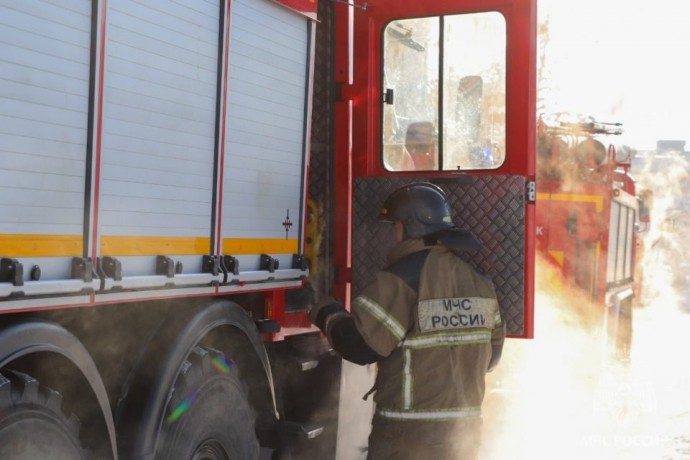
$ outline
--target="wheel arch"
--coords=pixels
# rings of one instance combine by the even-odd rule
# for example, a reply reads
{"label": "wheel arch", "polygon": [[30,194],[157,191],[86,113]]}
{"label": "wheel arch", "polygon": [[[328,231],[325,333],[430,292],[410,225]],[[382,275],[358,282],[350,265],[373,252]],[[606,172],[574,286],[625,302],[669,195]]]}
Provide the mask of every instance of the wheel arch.
{"label": "wheel arch", "polygon": [[90,354],[78,338],[70,332],[59,325],[45,321],[33,320],[9,325],[0,330],[0,369],[27,358],[45,353],[54,353],[60,355],[70,363],[75,370],[79,372],[89,387],[98,405],[107,431],[107,435],[111,448],[107,451],[112,454],[112,459],[118,459],[118,454],[114,421],[109,399],[103,381],[96,365]]}
{"label": "wheel arch", "polygon": [[191,317],[171,317],[160,329],[161,337],[157,338],[166,344],[163,359],[155,359],[155,353],[146,353],[143,361],[138,367],[143,370],[152,365],[153,373],[147,378],[142,374],[138,374],[133,384],[140,396],[139,401],[143,402],[143,406],[128,404],[125,422],[134,419],[138,420],[136,433],[128,433],[132,437],[128,458],[153,459],[164,418],[170,390],[174,385],[183,363],[193,348],[215,333],[225,330],[237,331],[246,340],[260,363],[270,393],[273,415],[278,418],[276,396],[269,357],[254,323],[243,308],[234,302],[225,300],[211,303],[195,311]]}

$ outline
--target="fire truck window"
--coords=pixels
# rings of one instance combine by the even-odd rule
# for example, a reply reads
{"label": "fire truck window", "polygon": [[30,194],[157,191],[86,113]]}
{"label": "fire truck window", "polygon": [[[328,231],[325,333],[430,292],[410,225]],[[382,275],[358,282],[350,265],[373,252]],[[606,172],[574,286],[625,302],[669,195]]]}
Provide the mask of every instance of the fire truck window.
{"label": "fire truck window", "polygon": [[465,170],[498,168],[505,160],[505,87],[506,26],[503,16],[495,12],[400,20],[389,23],[384,33],[383,86],[384,99],[382,143],[383,161],[386,169],[394,171],[425,170]]}
{"label": "fire truck window", "polygon": [[439,17],[395,21],[388,25],[384,37],[384,88],[392,93],[393,100],[384,105],[383,141],[384,161],[387,169],[392,170],[438,169],[438,129]]}

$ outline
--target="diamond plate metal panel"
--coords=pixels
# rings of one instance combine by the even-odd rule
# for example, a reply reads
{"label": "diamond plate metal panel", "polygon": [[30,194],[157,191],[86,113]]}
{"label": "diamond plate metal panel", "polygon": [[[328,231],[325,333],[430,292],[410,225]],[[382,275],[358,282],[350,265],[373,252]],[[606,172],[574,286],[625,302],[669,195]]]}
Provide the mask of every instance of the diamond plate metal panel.
{"label": "diamond plate metal panel", "polygon": [[353,236],[353,296],[357,295],[373,278],[376,271],[385,266],[386,255],[392,247],[392,226],[377,222],[378,214],[385,198],[396,189],[410,183],[425,180],[436,183],[445,191],[455,215],[455,221],[458,226],[471,230],[485,245],[481,250],[465,253],[462,258],[483,273],[489,274],[495,283],[503,317],[507,324],[508,333],[512,335],[522,335],[524,330],[524,235],[525,224],[524,205],[525,179],[519,176],[464,176],[457,178],[434,179],[389,177],[359,178],[354,182]]}

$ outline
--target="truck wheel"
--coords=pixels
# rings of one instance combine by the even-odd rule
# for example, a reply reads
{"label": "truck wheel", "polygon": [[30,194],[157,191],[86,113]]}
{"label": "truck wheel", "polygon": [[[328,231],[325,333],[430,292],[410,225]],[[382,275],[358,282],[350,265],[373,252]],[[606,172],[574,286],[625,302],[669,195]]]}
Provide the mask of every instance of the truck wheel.
{"label": "truck wheel", "polygon": [[46,458],[61,460],[72,460],[85,459],[87,455],[79,439],[80,422],[76,416],[66,417],[62,411],[62,396],[56,391],[39,385],[37,380],[26,374],[4,369],[0,375],[0,459],[31,460]]}
{"label": "truck wheel", "polygon": [[172,396],[167,408],[158,449],[158,458],[168,460],[207,460],[256,459],[259,455],[259,446],[254,427],[254,415],[238,377],[238,370],[233,361],[226,358],[222,352],[195,347],[184,363],[174,388]]}

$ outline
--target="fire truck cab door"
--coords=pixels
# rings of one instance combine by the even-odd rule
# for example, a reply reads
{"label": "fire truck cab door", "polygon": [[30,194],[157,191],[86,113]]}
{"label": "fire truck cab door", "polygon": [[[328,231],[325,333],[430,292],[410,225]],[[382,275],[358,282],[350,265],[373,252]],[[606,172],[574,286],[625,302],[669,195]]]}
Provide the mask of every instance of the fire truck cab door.
{"label": "fire truck cab door", "polygon": [[482,1],[458,0],[403,2],[396,0],[371,0],[365,5],[342,7],[351,20],[352,52],[352,76],[339,79],[349,110],[347,124],[351,126],[352,250],[352,297],[357,295],[385,263],[385,255],[392,246],[389,230],[376,220],[385,197],[396,188],[415,181],[428,181],[439,185],[449,197],[457,226],[471,230],[483,243],[482,249],[464,254],[465,260],[494,279],[509,336],[532,337],[534,245],[535,58],[536,16],[535,0]]}

